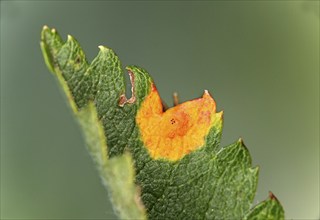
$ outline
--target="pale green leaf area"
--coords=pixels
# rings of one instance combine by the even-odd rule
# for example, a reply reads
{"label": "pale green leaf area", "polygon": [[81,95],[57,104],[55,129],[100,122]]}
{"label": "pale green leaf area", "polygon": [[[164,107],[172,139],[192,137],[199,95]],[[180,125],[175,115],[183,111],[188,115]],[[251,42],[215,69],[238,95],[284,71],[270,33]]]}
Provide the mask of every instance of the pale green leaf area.
{"label": "pale green leaf area", "polygon": [[121,219],[146,219],[146,213],[140,201],[139,191],[134,182],[135,177],[132,159],[130,155],[126,153],[120,156],[114,157],[110,159],[107,158],[107,149],[106,140],[103,132],[103,128],[99,122],[97,117],[96,110],[93,103],[89,101],[89,104],[78,113],[77,116],[83,130],[89,151],[99,171],[103,183],[109,190],[112,195],[111,199],[118,214]]}
{"label": "pale green leaf area", "polygon": [[163,159],[152,159],[142,141],[135,117],[143,101],[150,92],[150,85],[154,82],[146,70],[135,66],[126,67],[132,78],[132,98],[125,98],[125,83],[121,64],[119,58],[111,49],[101,46],[99,54],[91,63],[87,62],[85,55],[77,41],[70,35],[65,43],[55,29],[50,29],[45,26],[41,36],[41,46],[45,61],[50,71],[54,73],[67,97],[70,105],[83,130],[89,151],[93,158],[104,184],[108,190],[115,209],[121,219],[256,219],[284,219],[284,212],[282,206],[273,196],[268,200],[252,208],[252,203],[256,192],[258,179],[258,167],[252,167],[251,158],[249,152],[241,139],[225,147],[219,146],[222,130],[222,122],[212,127],[206,137],[204,146],[174,162]]}

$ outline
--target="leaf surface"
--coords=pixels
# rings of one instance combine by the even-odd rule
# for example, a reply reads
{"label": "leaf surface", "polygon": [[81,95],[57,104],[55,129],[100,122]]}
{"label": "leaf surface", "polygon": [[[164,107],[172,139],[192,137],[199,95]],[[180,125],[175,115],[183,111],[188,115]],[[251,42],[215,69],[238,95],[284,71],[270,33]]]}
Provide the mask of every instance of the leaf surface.
{"label": "leaf surface", "polygon": [[89,151],[96,164],[103,183],[112,195],[111,199],[115,209],[121,219],[146,219],[146,215],[144,207],[140,199],[140,190],[135,184],[135,173],[132,158],[127,152],[122,155],[108,159],[107,154],[107,147],[102,124],[98,121],[97,112],[93,103],[89,102],[87,106],[82,109],[77,113],[77,117],[83,130]]}
{"label": "leaf surface", "polygon": [[257,205],[246,215],[245,219],[248,220],[261,220],[259,219],[271,220],[284,219],[284,212],[283,208],[277,198],[270,192],[269,194],[269,198],[266,200]]}
{"label": "leaf surface", "polygon": [[[132,83],[132,98],[125,97],[125,83],[121,64],[119,58],[111,49],[101,46],[98,55],[91,63],[87,62],[85,55],[77,41],[70,35],[65,43],[55,30],[44,27],[41,37],[41,46],[46,63],[50,71],[56,75],[83,130],[88,144],[88,148],[96,163],[103,181],[111,193],[115,208],[121,218],[131,218],[142,219],[147,217],[151,219],[243,219],[249,211],[257,188],[258,168],[252,167],[250,154],[241,139],[226,147],[219,147],[222,130],[223,112],[216,112],[216,105],[210,94],[206,90],[201,98],[180,104],[164,112],[161,100],[154,83],[147,71],[137,66],[126,67]],[[280,220],[284,216],[279,215]]]}

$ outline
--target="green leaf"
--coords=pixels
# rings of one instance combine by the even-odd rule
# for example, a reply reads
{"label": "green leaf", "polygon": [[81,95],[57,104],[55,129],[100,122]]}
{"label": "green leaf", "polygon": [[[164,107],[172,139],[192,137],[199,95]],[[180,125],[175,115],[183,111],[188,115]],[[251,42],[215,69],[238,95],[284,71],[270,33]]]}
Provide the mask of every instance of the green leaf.
{"label": "green leaf", "polygon": [[65,43],[56,31],[45,26],[41,35],[41,47],[45,61],[50,71],[54,73],[66,95],[69,103],[82,127],[89,151],[95,162],[105,185],[111,194],[111,198],[120,218],[143,219],[147,217],[151,219],[243,219],[249,211],[256,191],[258,178],[258,168],[252,167],[250,154],[241,139],[226,147],[219,146],[222,129],[222,112],[215,113],[215,102],[206,90],[202,98],[180,104],[164,112],[160,99],[153,81],[145,69],[134,66],[130,66],[126,68],[130,76],[132,87],[132,97],[125,98],[125,83],[121,63],[117,56],[111,49],[101,46],[98,55],[91,63],[87,62],[84,53],[76,40],[70,35]]}
{"label": "green leaf", "polygon": [[89,151],[96,164],[103,182],[108,189],[112,196],[112,200],[115,210],[122,219],[127,219],[131,218],[136,219],[146,219],[146,214],[142,203],[140,200],[140,190],[134,183],[135,173],[131,156],[127,153],[120,156],[109,159],[108,160],[107,151],[106,139],[104,135],[103,127],[97,116],[97,112],[93,103],[89,102],[87,106],[82,109],[76,115],[79,122],[83,130]]}
{"label": "green leaf", "polygon": [[269,198],[261,203],[257,205],[246,215],[245,219],[250,220],[258,220],[262,219],[269,220],[280,220],[284,219],[284,212],[283,208],[277,198],[270,192],[269,194]]}
{"label": "green leaf", "polygon": [[140,197],[140,190],[134,183],[135,171],[134,173],[132,157],[127,153],[123,154],[123,155],[111,158],[108,164],[105,165],[103,174],[101,173],[104,185],[111,191],[112,197],[112,201],[116,210],[115,210],[118,214],[121,219],[146,219],[146,215],[145,210]]}

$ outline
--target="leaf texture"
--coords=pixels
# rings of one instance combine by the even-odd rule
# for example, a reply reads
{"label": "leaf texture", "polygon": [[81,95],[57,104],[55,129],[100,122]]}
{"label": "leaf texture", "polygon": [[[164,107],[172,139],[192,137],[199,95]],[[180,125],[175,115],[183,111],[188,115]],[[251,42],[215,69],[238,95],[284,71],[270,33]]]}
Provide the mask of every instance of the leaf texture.
{"label": "leaf texture", "polygon": [[[256,206],[251,212],[250,208],[256,191],[258,178],[258,167],[253,168],[249,152],[241,139],[226,147],[219,146],[222,130],[222,112],[208,111],[207,106],[215,106],[213,99],[206,101],[205,96],[196,100],[177,106],[169,113],[160,111],[163,105],[153,102],[149,105],[144,104],[152,97],[159,99],[154,83],[147,71],[137,66],[126,67],[131,79],[132,87],[132,97],[125,98],[125,83],[121,64],[119,58],[111,49],[101,46],[98,54],[91,63],[87,62],[85,55],[77,41],[69,35],[65,43],[55,29],[50,29],[45,26],[41,36],[41,46],[45,61],[49,69],[57,77],[82,128],[87,142],[89,151],[96,162],[100,174],[111,195],[115,208],[118,212],[120,218],[149,219],[242,219],[246,216],[249,220],[261,215],[272,206],[262,204],[260,208]],[[136,116],[143,112],[152,112],[154,108],[159,108],[159,114],[154,115],[161,124],[165,114],[172,114],[171,124],[178,123],[183,123],[188,119],[192,125],[184,125],[168,134],[166,127],[153,135],[167,134],[172,139],[169,145],[161,144],[162,138],[154,142],[169,152],[168,154],[150,150],[150,144],[154,139],[149,140],[147,135],[150,130],[144,130]],[[176,146],[187,146],[184,141],[195,141],[188,129],[198,125],[194,122],[202,122],[205,135],[196,147],[167,157]],[[194,103],[198,103],[200,109],[194,114],[197,119],[191,118],[191,113],[179,118],[177,115],[192,110]],[[272,211],[276,219],[283,219],[283,213]],[[181,128],[186,129],[186,134],[193,138],[187,139],[179,132]],[[282,208],[279,202],[272,207]]]}

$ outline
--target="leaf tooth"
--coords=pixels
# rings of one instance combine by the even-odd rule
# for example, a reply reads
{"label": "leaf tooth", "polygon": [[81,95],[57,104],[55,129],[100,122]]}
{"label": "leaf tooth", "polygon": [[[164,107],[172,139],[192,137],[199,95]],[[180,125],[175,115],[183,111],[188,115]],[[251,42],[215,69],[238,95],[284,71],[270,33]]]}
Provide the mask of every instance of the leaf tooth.
{"label": "leaf tooth", "polygon": [[210,90],[205,89],[203,93],[202,97],[211,97],[209,98],[213,99],[213,97],[209,91]]}
{"label": "leaf tooth", "polygon": [[44,25],[42,29],[43,31],[48,29],[50,28],[46,25]]}
{"label": "leaf tooth", "polygon": [[221,111],[216,113],[216,117],[221,118],[222,119],[224,115],[224,111],[222,109]]}
{"label": "leaf tooth", "polygon": [[108,52],[111,50],[109,48],[102,45],[99,45],[98,47],[101,52]]}
{"label": "leaf tooth", "polygon": [[40,44],[44,59],[47,66],[52,73],[56,72],[55,71],[54,69],[55,57],[58,52],[62,46],[63,43],[59,35],[55,30],[55,29],[50,30],[50,28],[46,25],[44,25],[42,29],[41,36],[41,40]]}
{"label": "leaf tooth", "polygon": [[281,220],[285,219],[284,214],[284,210],[281,204],[271,191],[269,194],[268,199],[265,200],[260,203],[259,203],[252,208],[244,217],[245,220],[258,219],[277,219]]}
{"label": "leaf tooth", "polygon": [[279,201],[275,195],[270,191],[269,192],[269,197],[271,200],[275,200],[275,201],[279,202]]}
{"label": "leaf tooth", "polygon": [[220,112],[215,113],[215,121],[214,126],[219,130],[221,130],[223,125],[223,119],[224,111],[220,111]]}
{"label": "leaf tooth", "polygon": [[244,141],[243,141],[242,137],[240,137],[237,142],[239,143],[237,144],[244,145]]}
{"label": "leaf tooth", "polygon": [[214,103],[214,109],[212,109],[215,113],[216,111],[216,103],[212,96],[209,92],[208,90],[204,90],[202,97],[204,99],[211,100],[209,101]]}
{"label": "leaf tooth", "polygon": [[67,37],[67,42],[74,41],[74,38],[72,36],[68,34]]}

